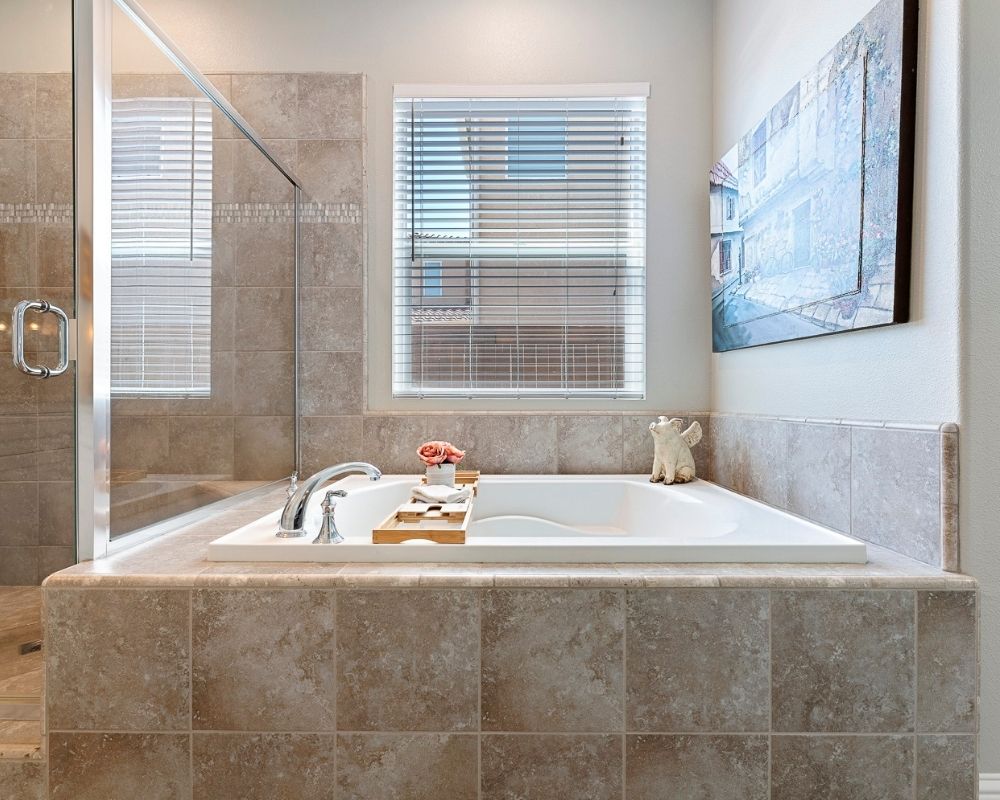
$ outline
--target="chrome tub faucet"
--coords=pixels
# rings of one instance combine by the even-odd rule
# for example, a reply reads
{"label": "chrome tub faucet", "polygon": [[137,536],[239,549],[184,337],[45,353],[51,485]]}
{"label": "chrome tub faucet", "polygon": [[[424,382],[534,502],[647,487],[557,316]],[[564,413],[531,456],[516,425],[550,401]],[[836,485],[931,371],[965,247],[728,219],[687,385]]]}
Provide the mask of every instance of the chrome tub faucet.
{"label": "chrome tub faucet", "polygon": [[[328,467],[318,472],[299,484],[290,495],[282,512],[276,536],[280,538],[296,538],[306,536],[305,523],[306,508],[313,493],[328,482],[353,474],[366,474],[373,482],[381,478],[381,471],[373,465],[363,462],[349,462]],[[324,503],[324,520],[321,531],[313,543],[335,543],[343,540],[333,523],[334,497],[346,496],[346,492],[338,490],[327,494]]]}

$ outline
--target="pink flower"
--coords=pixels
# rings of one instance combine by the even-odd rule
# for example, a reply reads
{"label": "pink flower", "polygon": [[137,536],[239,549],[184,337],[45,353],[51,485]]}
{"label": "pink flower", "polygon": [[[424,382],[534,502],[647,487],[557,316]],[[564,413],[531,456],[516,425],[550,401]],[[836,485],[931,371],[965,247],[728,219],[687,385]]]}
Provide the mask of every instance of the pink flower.
{"label": "pink flower", "polygon": [[457,464],[464,457],[465,452],[457,449],[450,443],[442,441],[430,441],[423,444],[418,448],[417,453],[419,457],[426,465],[431,466],[447,463]]}

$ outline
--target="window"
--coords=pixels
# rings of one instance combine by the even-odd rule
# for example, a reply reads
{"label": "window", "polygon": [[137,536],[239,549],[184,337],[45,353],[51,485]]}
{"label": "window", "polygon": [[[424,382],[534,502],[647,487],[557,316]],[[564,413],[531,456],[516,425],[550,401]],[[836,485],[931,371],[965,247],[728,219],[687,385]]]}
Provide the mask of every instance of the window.
{"label": "window", "polygon": [[644,394],[645,174],[645,85],[576,92],[567,87],[505,89],[492,96],[455,89],[455,96],[437,87],[396,87],[394,116],[394,288],[392,381],[394,396],[589,396],[639,398]]}
{"label": "window", "polygon": [[732,242],[729,240],[722,240],[720,244],[720,274],[725,275],[731,270],[732,266],[731,262],[732,252]]}
{"label": "window", "polygon": [[507,142],[507,177],[514,179],[565,179],[567,166],[567,130],[564,119],[556,116],[548,119],[540,118],[532,122],[537,126],[532,129],[521,129],[518,119],[511,120],[508,127]]}
{"label": "window", "polygon": [[442,262],[439,260],[423,260],[422,285],[423,297],[443,297],[443,283]]}
{"label": "window", "polygon": [[212,104],[201,98],[137,98],[112,101],[112,319],[111,388],[113,396],[210,397],[212,230]]}
{"label": "window", "polygon": [[731,221],[735,219],[736,215],[736,199],[731,196],[726,196],[726,220]]}

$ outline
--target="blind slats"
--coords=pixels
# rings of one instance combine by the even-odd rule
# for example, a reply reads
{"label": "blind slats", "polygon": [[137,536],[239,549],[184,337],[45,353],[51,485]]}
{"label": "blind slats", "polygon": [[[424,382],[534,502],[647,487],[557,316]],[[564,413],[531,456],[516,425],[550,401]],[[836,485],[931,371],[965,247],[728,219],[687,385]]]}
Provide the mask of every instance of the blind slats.
{"label": "blind slats", "polygon": [[393,389],[395,396],[580,396],[643,397],[645,378],[645,216],[646,102],[644,97],[444,98],[396,97],[394,109],[393,189]]}
{"label": "blind slats", "polygon": [[202,98],[137,98],[112,101],[112,396],[210,396],[211,392],[212,176],[212,105]]}

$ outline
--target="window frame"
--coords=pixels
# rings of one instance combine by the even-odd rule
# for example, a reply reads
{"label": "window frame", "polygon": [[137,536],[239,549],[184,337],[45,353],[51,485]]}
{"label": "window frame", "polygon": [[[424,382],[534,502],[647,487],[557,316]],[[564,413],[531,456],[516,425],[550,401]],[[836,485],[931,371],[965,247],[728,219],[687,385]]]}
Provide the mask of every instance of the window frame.
{"label": "window frame", "polygon": [[[646,400],[647,362],[646,180],[648,172],[645,157],[649,86],[644,84],[592,84],[576,86],[554,85],[487,87],[480,86],[394,85],[393,139],[394,163],[392,173],[393,196],[392,245],[393,268],[389,374],[390,395],[393,399],[416,400],[435,398],[495,399],[504,400],[532,396],[542,398],[604,398],[610,400]],[[641,164],[640,172],[634,174],[632,165],[623,184],[632,192],[639,192],[636,209],[623,212],[633,227],[642,228],[629,252],[627,265],[610,264],[608,269],[638,270],[637,283],[626,277],[625,292],[640,298],[630,311],[627,299],[623,301],[622,354],[616,363],[624,376],[616,379],[622,382],[617,388],[567,387],[536,389],[519,385],[485,389],[475,378],[460,388],[427,387],[409,371],[416,357],[410,347],[412,330],[399,334],[400,314],[408,314],[419,298],[400,276],[412,267],[412,259],[421,257],[411,247],[410,267],[400,268],[400,241],[401,215],[414,217],[417,204],[406,185],[413,177],[404,180],[399,164],[400,126],[397,109],[401,100],[498,100],[504,98],[565,99],[639,102],[639,128],[635,128],[634,111],[622,111],[629,123],[630,146],[635,146],[631,136],[638,135]],[[470,253],[467,313],[477,319],[469,327],[476,326],[483,310],[478,293],[478,256]],[[473,220],[479,207],[478,197],[471,197],[470,208]],[[561,182],[562,177],[539,176],[541,181]],[[505,162],[501,175],[516,180],[518,176],[510,174]],[[402,335],[407,337],[401,346],[398,337]],[[634,160],[636,151],[626,150]],[[534,180],[533,176],[520,176],[524,180]],[[414,138],[412,121],[408,129]],[[620,287],[610,296],[619,296]]]}

